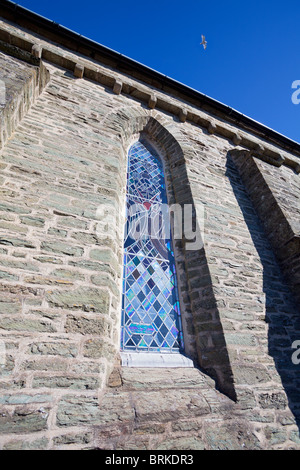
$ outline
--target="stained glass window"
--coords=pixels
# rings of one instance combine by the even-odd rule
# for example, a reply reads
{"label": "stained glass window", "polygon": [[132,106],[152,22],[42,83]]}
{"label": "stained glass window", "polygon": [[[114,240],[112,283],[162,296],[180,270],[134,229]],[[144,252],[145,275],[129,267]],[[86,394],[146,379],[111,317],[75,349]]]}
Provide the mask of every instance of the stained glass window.
{"label": "stained glass window", "polygon": [[127,192],[126,199],[127,221],[125,233],[122,311],[121,336],[121,350],[126,351],[144,351],[173,353],[183,351],[183,341],[174,256],[172,245],[171,232],[165,228],[167,202],[165,182],[162,162],[141,143],[138,142],[131,146],[128,157]]}

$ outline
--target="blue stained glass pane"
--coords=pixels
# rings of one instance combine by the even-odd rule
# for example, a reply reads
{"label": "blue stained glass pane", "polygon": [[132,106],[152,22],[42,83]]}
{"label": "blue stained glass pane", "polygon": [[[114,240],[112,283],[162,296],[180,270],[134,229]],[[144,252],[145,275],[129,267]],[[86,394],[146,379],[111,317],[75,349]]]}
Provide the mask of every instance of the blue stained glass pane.
{"label": "blue stained glass pane", "polygon": [[154,328],[151,325],[139,324],[132,323],[129,327],[129,330],[133,333],[151,334],[154,332]]}
{"label": "blue stained glass pane", "polygon": [[129,288],[126,294],[127,298],[129,301],[130,303],[134,297],[134,292],[130,289]]}
{"label": "blue stained glass pane", "polygon": [[169,352],[178,352],[183,349],[183,340],[178,296],[176,280],[174,255],[172,245],[171,235],[164,230],[163,205],[167,203],[167,199],[162,162],[157,157],[150,153],[141,142],[137,142],[130,148],[128,157],[127,198],[127,220],[124,243],[123,302],[121,338],[121,349],[134,351]]}
{"label": "blue stained glass pane", "polygon": [[147,343],[145,341],[145,335],[141,340],[138,346],[139,346],[139,349],[146,348],[147,348]]}
{"label": "blue stained glass pane", "polygon": [[150,311],[151,305],[151,304],[149,300],[147,298],[143,303],[142,305],[148,313],[149,309]]}
{"label": "blue stained glass pane", "polygon": [[176,338],[179,332],[175,326],[172,326],[171,328],[171,332],[175,338]]}

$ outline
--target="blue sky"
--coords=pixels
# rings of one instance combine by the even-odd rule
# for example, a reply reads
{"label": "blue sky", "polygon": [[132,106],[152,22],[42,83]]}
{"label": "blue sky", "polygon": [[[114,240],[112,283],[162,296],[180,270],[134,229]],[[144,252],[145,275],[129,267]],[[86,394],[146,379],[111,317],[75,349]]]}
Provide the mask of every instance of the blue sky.
{"label": "blue sky", "polygon": [[[67,0],[44,2],[37,0],[21,0],[16,3],[144,64],[229,106],[300,143],[300,104],[293,104],[291,97],[293,92],[292,83],[300,78],[300,0],[279,1],[275,0],[251,0],[247,2],[235,0],[172,0],[154,0],[150,2],[123,0],[105,1],[87,0],[83,1]],[[205,51],[201,45],[201,34],[205,35],[208,44]]]}

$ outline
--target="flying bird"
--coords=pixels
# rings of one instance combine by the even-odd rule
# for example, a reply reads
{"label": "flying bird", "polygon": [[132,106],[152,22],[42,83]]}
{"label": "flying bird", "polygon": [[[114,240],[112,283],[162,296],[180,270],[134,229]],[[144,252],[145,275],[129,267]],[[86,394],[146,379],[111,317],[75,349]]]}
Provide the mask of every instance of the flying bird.
{"label": "flying bird", "polygon": [[205,50],[207,46],[207,41],[205,40],[205,36],[203,35],[201,35],[202,39],[202,43],[201,41],[200,45],[204,45],[203,46]]}

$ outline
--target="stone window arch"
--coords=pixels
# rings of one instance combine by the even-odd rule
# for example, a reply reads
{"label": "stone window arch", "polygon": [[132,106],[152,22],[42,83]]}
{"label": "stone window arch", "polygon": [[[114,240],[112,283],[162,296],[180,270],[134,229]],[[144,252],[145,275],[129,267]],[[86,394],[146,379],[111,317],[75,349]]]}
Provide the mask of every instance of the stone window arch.
{"label": "stone window arch", "polygon": [[[117,298],[115,304],[117,308],[116,316],[118,320],[113,327],[114,348],[116,355],[112,356],[109,366],[112,371],[115,360],[123,366],[151,367],[155,366],[168,367],[199,367],[215,380],[218,388],[232,398],[236,399],[235,385],[233,381],[232,367],[219,309],[212,284],[205,247],[190,250],[190,234],[174,244],[176,265],[177,269],[184,341],[184,354],[163,354],[147,352],[130,352],[120,351],[121,314],[122,306],[120,305],[121,295]],[[201,221],[197,214],[198,195],[189,169],[193,160],[202,156],[195,153],[194,144],[186,139],[180,128],[157,114],[153,116],[146,109],[140,109],[138,113],[127,107],[105,116],[105,126],[110,132],[113,128],[116,136],[114,144],[109,153],[118,159],[118,172],[115,176],[120,178],[122,190],[120,188],[121,199],[115,200],[121,222],[125,205],[125,196],[128,148],[134,142],[139,140],[155,151],[161,158],[164,165],[168,199],[171,205],[175,203],[183,207],[187,205],[191,206],[196,226],[201,227]],[[120,257],[123,252],[123,224],[117,221],[115,229],[117,234],[117,252]],[[121,282],[121,264],[119,274]],[[118,282],[121,294],[122,286]]]}

